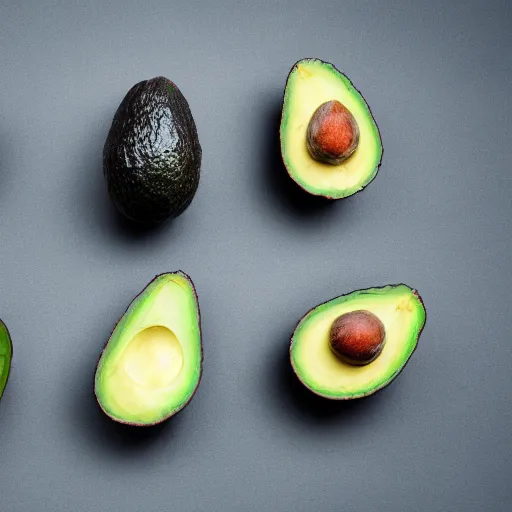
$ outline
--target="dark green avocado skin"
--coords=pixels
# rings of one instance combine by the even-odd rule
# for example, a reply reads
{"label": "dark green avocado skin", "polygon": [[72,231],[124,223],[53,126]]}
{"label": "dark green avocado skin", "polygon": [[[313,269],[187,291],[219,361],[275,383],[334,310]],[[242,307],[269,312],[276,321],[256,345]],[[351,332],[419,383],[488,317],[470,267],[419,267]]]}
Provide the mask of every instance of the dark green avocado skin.
{"label": "dark green avocado skin", "polygon": [[137,84],[126,94],[115,115],[103,150],[103,168],[110,198],[120,213],[135,222],[146,224],[157,224],[182,213],[191,202],[198,187],[202,154],[195,123],[187,101],[176,85],[165,77],[157,77]]}

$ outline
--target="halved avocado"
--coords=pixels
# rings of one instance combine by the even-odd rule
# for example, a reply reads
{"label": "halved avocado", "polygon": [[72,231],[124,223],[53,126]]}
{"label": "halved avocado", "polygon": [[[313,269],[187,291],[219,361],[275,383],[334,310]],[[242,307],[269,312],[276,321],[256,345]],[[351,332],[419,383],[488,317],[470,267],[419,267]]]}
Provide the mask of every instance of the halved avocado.
{"label": "halved avocado", "polygon": [[9,377],[12,357],[12,344],[9,332],[7,328],[4,323],[0,319],[0,400],[7,384],[7,382]]}
{"label": "halved avocado", "polygon": [[[330,63],[317,59],[304,59],[297,62],[290,71],[285,88],[280,129],[281,152],[284,164],[291,178],[307,192],[331,199],[341,199],[352,195],[361,190],[374,179],[380,166],[383,150],[379,129],[365,100],[349,79]],[[331,163],[341,159],[327,159],[323,162],[314,158],[308,146],[311,120],[316,117],[320,107],[326,106],[330,103],[334,103],[348,112],[355,123],[358,139],[356,146],[340,163]],[[326,120],[326,127],[331,129],[331,136],[336,134],[336,126]]]}
{"label": "halved avocado", "polygon": [[[300,381],[313,392],[323,397],[337,400],[354,399],[370,395],[389,384],[403,369],[415,349],[426,320],[426,312],[421,298],[417,292],[406,285],[401,284],[360,290],[335,298],[316,307],[306,314],[299,322],[292,336],[290,351],[291,364]],[[346,313],[366,311],[376,316],[383,324],[385,331],[385,341],[380,352],[376,358],[367,364],[362,365],[350,364],[336,355],[331,346],[331,336],[333,324]]]}
{"label": "halved avocado", "polygon": [[160,274],[133,300],[115,328],[103,351],[97,367],[95,379],[95,392],[99,405],[108,416],[117,422],[140,426],[154,425],[169,418],[185,407],[192,398],[199,384],[202,371],[202,350],[199,306],[194,286],[190,278],[182,272]]}

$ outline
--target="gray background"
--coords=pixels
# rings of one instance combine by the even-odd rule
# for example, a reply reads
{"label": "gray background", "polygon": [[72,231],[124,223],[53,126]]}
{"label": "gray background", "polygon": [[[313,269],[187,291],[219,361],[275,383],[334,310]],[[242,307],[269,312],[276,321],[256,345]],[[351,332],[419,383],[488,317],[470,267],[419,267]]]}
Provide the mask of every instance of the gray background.
{"label": "gray background", "polygon": [[[511,2],[476,2],[258,1],[250,5],[204,1],[86,2],[32,0],[19,4],[3,1],[0,10],[0,315],[12,333],[15,349],[12,377],[0,406],[0,508],[3,512],[134,511],[433,511],[510,511],[512,507],[511,374],[512,204]],[[203,322],[205,360],[203,382],[187,410],[158,429],[135,431],[112,424],[99,411],[92,394],[94,365],[113,326],[131,300],[156,273],[180,269],[190,273],[198,289]],[[326,403],[303,392],[289,371],[286,358],[289,337],[297,320],[312,306],[353,289],[403,281],[420,290],[429,312],[418,350],[403,374],[387,389],[370,399],[348,404]],[[190,208],[173,223],[152,232],[135,231],[115,216],[103,187],[101,151],[114,111],[132,84],[162,73],[176,82],[188,99],[196,121],[204,154],[200,188]],[[363,92],[381,129],[385,152],[380,174],[363,194],[329,205],[299,193],[285,175],[279,160],[276,129],[288,69],[301,57],[317,57],[334,62]]]}

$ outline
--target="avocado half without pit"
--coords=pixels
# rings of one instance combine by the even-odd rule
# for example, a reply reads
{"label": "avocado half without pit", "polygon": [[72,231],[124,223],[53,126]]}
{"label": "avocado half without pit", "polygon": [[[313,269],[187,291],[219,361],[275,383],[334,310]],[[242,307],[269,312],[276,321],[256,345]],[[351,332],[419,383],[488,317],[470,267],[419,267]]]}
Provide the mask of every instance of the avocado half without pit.
{"label": "avocado half without pit", "polygon": [[293,333],[290,349],[291,364],[299,380],[311,391],[323,397],[336,400],[354,399],[370,395],[392,382],[405,366],[415,349],[426,320],[426,313],[423,302],[417,291],[403,284],[354,291],[333,299],[314,308],[301,319]]}
{"label": "avocado half without pit", "polygon": [[7,328],[4,323],[0,319],[0,399],[1,399],[7,384],[10,372],[11,363],[12,357],[12,344],[9,332]]}
{"label": "avocado half without pit", "polygon": [[202,371],[202,351],[199,306],[194,286],[190,278],[182,271],[159,275],[133,300],[113,331],[103,351],[97,367],[95,378],[95,393],[100,407],[112,420],[135,426],[151,426],[168,419],[186,406],[192,398],[199,384]]}
{"label": "avocado half without pit", "polygon": [[383,150],[379,129],[365,100],[349,79],[331,64],[318,59],[302,59],[295,64],[289,74],[285,89],[280,129],[281,152],[284,164],[290,176],[298,185],[311,194],[333,199],[341,199],[352,195],[361,190],[373,180],[377,173],[381,162]]}
{"label": "avocado half without pit", "polygon": [[119,212],[134,222],[142,224],[157,224],[181,214],[191,202],[198,187],[202,154],[195,123],[188,103],[176,84],[163,76],[137,83],[126,95],[115,114],[103,151],[103,169],[110,198]]}

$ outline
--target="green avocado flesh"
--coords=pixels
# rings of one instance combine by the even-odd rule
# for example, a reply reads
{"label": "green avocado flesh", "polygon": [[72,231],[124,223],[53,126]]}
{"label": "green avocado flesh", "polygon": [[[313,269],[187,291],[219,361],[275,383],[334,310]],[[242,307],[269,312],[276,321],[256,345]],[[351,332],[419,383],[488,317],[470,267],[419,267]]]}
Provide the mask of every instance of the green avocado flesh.
{"label": "green avocado flesh", "polygon": [[[340,199],[350,196],[363,189],[376,176],[381,160],[383,150],[379,131],[369,108],[364,99],[348,78],[329,63],[316,59],[303,59],[296,63],[289,74],[285,90],[280,130],[281,150],[284,163],[291,178],[306,191],[314,195],[324,196],[331,199]],[[353,154],[340,164],[334,165],[319,162],[311,157],[307,147],[307,129],[312,116],[320,105],[331,100],[337,100],[351,112],[359,128],[359,144]]]}
{"label": "green avocado flesh", "polygon": [[10,336],[8,331],[4,323],[0,320],[0,399],[2,396],[4,391],[9,377],[12,355],[12,345]]}
{"label": "green avocado flesh", "polygon": [[[332,399],[353,399],[369,395],[389,384],[399,373],[405,365],[415,349],[426,319],[426,313],[422,300],[416,291],[403,284],[355,291],[333,299],[314,308],[303,317],[296,328],[291,341],[290,356],[292,366],[299,379],[305,386],[318,395]],[[385,326],[385,341],[382,351],[374,361],[364,366],[355,366],[341,361],[330,349],[330,329],[336,318],[345,313],[357,310],[367,310],[377,316]]]}
{"label": "green avocado flesh", "polygon": [[198,301],[192,281],[182,272],[160,274],[134,299],[112,333],[98,363],[95,379],[95,393],[99,404],[105,413],[116,421],[140,426],[156,424],[170,417],[187,405],[199,384],[202,370],[202,349]]}

